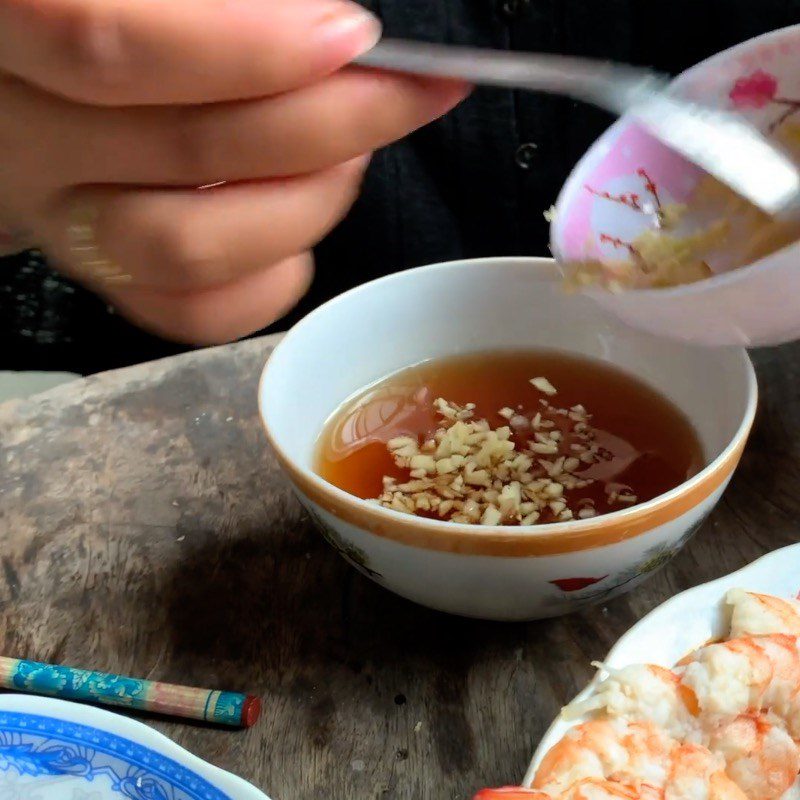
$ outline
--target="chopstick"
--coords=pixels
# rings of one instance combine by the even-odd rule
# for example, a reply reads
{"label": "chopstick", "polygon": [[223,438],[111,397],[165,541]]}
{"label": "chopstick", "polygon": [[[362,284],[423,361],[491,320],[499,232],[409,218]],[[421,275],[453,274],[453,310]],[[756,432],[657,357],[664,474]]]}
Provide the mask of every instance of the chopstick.
{"label": "chopstick", "polygon": [[32,661],[0,657],[0,687],[15,691],[111,706],[116,706],[234,727],[250,727],[257,721],[261,710],[260,698],[250,695],[182,686],[112,674]]}

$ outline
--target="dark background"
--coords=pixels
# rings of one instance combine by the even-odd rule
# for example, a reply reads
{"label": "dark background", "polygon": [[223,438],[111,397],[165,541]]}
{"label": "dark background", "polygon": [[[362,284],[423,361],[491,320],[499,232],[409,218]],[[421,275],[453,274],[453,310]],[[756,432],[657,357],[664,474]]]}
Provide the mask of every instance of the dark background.
{"label": "dark background", "polygon": [[[564,99],[492,90],[478,90],[464,104],[442,120],[376,154],[366,178],[363,194],[347,219],[317,248],[317,276],[311,291],[295,311],[272,328],[282,330],[322,302],[348,288],[381,275],[433,261],[493,255],[546,255],[548,229],[542,213],[552,204],[570,169],[610,121],[606,114]],[[675,0],[668,4],[639,0],[376,0],[367,4],[383,19],[387,35],[509,49],[567,53],[625,61],[676,73],[714,53],[753,36],[800,21],[800,0]],[[0,369],[70,370],[86,374],[155,358],[186,349],[141,332],[108,309],[104,303],[51,270],[40,255],[29,253],[0,261]]]}

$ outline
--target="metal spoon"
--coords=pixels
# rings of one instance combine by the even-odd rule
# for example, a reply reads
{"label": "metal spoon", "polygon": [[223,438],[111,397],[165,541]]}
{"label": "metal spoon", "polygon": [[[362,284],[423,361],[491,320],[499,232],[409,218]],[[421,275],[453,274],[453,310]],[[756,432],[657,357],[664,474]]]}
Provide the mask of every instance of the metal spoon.
{"label": "metal spoon", "polygon": [[778,214],[800,204],[800,175],[797,168],[782,151],[765,139],[760,132],[741,118],[727,112],[699,106],[670,94],[667,79],[650,71],[613,63],[553,55],[515,53],[387,39],[355,61],[362,66],[422,75],[461,79],[476,84],[537,91],[568,96],[595,105],[618,115],[630,112],[657,138],[767,213]]}

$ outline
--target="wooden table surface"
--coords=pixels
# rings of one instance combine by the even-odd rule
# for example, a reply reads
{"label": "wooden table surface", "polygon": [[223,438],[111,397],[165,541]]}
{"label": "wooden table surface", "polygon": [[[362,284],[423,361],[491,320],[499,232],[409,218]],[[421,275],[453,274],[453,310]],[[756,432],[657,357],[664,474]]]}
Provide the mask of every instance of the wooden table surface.
{"label": "wooden table surface", "polygon": [[257,727],[241,733],[148,718],[148,722],[209,761],[243,776],[278,800],[465,799],[478,787],[518,781],[541,734],[558,710],[590,676],[589,660],[600,658],[636,619],[676,592],[734,570],[767,551],[798,540],[800,496],[800,345],[756,353],[762,396],[759,421],[738,473],[711,519],[678,558],[632,595],[560,620],[515,625],[467,621],[431,612],[389,594],[353,570],[315,533],[286,486],[266,445],[256,413],[256,383],[271,342],[255,340],[98,376],[28,400],[0,406],[0,653],[198,685],[260,693],[265,711]]}

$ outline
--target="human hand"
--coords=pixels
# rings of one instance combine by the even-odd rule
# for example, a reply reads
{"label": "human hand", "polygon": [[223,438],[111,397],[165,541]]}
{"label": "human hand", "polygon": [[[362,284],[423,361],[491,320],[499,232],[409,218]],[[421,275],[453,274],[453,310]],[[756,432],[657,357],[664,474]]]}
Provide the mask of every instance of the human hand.
{"label": "human hand", "polygon": [[345,0],[0,0],[0,223],[20,231],[50,256],[60,270],[96,291],[135,322],[169,338],[197,343],[228,341],[258,329],[282,315],[305,291],[313,271],[310,249],[344,216],[357,194],[369,153],[443,114],[464,96],[466,87],[453,83],[369,72],[345,66],[379,37],[377,20]]}

